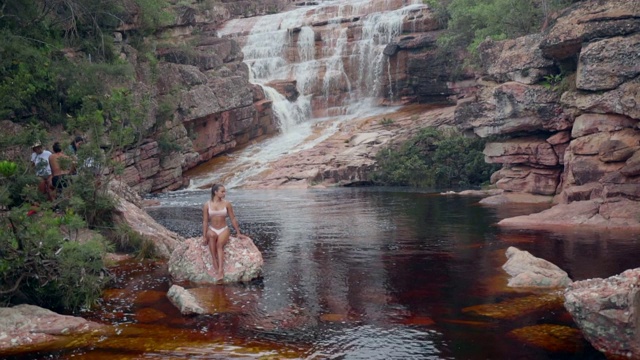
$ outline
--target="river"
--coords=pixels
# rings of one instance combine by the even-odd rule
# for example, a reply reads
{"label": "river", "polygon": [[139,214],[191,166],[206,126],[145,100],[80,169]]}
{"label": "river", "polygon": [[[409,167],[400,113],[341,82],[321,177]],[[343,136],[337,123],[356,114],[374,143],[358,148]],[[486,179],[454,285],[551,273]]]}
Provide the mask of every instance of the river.
{"label": "river", "polygon": [[[391,188],[334,188],[298,190],[261,190],[229,189],[227,199],[232,202],[243,231],[250,235],[264,256],[263,278],[248,284],[208,286],[198,290],[221,310],[217,315],[182,317],[163,295],[171,284],[164,262],[135,262],[113,269],[117,279],[112,289],[106,291],[99,306],[84,317],[113,325],[119,330],[90,347],[79,347],[53,353],[32,354],[27,358],[167,358],[221,359],[225,358],[380,359],[605,359],[584,340],[560,301],[540,307],[535,302],[554,293],[517,290],[506,288],[507,276],[501,268],[507,247],[514,246],[559,265],[575,280],[610,276],[639,265],[640,243],[637,238],[585,232],[563,233],[505,230],[494,226],[499,219],[540,210],[540,205],[508,205],[488,207],[477,204],[480,198],[442,195],[436,192]],[[206,191],[180,191],[160,196],[161,205],[148,211],[166,226],[186,236],[198,236],[201,224],[200,206],[209,197]],[[476,306],[498,304],[504,309],[517,308],[515,314],[489,317],[473,310]],[[529,305],[517,309],[518,300],[525,300]]]}

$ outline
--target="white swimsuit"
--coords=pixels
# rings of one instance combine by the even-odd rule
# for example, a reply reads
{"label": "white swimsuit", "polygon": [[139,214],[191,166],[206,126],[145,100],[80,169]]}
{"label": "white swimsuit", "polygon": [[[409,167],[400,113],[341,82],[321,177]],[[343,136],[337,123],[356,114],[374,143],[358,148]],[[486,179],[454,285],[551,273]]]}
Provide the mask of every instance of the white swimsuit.
{"label": "white swimsuit", "polygon": [[[214,216],[221,216],[226,217],[227,215],[227,210],[226,206],[223,210],[211,210],[210,203],[206,206],[208,206],[208,211],[209,217]],[[214,228],[214,227],[209,224],[209,229],[215,232],[218,236],[228,228],[228,226],[224,226],[223,228],[219,229]]]}

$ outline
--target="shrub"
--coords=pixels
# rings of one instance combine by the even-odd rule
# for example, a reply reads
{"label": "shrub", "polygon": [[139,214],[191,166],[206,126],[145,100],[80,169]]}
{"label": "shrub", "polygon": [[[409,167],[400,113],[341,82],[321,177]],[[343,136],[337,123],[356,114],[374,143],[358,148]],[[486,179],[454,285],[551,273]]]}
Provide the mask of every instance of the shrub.
{"label": "shrub", "polygon": [[548,23],[553,13],[557,10],[577,0],[535,0],[531,1],[515,0],[425,0],[433,9],[440,22],[447,24],[447,30],[444,35],[440,37],[438,41],[444,52],[451,52],[457,49],[465,49],[474,55],[479,44],[488,37],[497,40],[502,40],[522,36],[540,31],[543,25]]}
{"label": "shrub", "polygon": [[91,305],[99,297],[102,286],[107,280],[104,276],[102,258],[107,249],[101,239],[92,239],[83,243],[65,239],[60,230],[61,225],[72,227],[83,224],[81,220],[71,213],[61,217],[54,215],[51,211],[25,205],[12,210],[0,219],[0,285],[0,303],[7,304],[26,301],[37,305],[55,309],[74,310]]}
{"label": "shrub", "polygon": [[396,148],[391,147],[381,150],[377,155],[377,169],[373,175],[373,182],[382,185],[412,186],[421,187],[435,187],[442,188],[479,185],[489,180],[491,173],[498,168],[493,165],[486,164],[482,152],[486,140],[475,137],[467,137],[457,133],[448,134],[442,131],[432,128],[424,128],[416,136]]}

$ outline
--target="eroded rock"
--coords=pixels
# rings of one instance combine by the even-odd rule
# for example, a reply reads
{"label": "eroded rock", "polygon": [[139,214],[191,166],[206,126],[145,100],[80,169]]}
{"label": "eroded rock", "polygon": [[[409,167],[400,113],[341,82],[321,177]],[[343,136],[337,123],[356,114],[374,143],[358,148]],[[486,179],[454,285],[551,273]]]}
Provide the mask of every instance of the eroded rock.
{"label": "eroded rock", "polygon": [[177,281],[188,281],[200,284],[208,284],[242,282],[248,282],[261,276],[263,261],[262,255],[251,239],[238,238],[232,236],[224,248],[224,276],[220,275],[212,266],[210,249],[202,243],[202,238],[189,238],[179,245],[171,255],[168,265],[171,276]]}
{"label": "eroded rock", "polygon": [[598,278],[575,282],[565,290],[565,306],[589,342],[597,349],[609,355],[615,355],[635,359],[640,358],[640,268],[635,268],[605,279]]}
{"label": "eroded rock", "polygon": [[508,274],[512,276],[508,283],[508,286],[515,287],[528,287],[545,288],[564,287],[572,283],[566,272],[550,262],[536,257],[525,251],[520,250],[514,247],[509,247],[506,252],[508,260],[502,267]]}

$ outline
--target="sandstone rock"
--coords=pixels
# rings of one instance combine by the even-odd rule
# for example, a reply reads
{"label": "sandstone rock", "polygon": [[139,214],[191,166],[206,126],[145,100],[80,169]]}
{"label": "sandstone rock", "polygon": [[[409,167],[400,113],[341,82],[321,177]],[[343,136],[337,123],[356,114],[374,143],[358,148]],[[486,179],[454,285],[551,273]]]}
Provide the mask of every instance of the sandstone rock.
{"label": "sandstone rock", "polygon": [[585,230],[600,229],[621,230],[632,233],[640,232],[640,208],[635,201],[624,199],[611,199],[603,200],[597,200],[575,201],[568,204],[558,204],[547,210],[533,214],[503,219],[497,224],[501,226],[534,229],[578,229]]}
{"label": "sandstone rock", "polygon": [[491,180],[498,188],[510,192],[521,192],[536,195],[554,195],[559,184],[561,169],[557,168],[538,168],[527,166],[510,166],[504,168],[493,174]]}
{"label": "sandstone rock", "polygon": [[535,164],[549,166],[553,166],[558,165],[558,157],[550,144],[544,140],[530,137],[532,138],[520,138],[510,139],[503,142],[495,142],[487,143],[483,151],[486,162],[491,163],[526,164]]}
{"label": "sandstone rock", "polygon": [[565,287],[572,282],[567,273],[555,265],[543,259],[535,257],[526,251],[522,251],[514,247],[509,247],[506,251],[506,255],[508,260],[502,267],[508,274],[512,276],[508,283],[508,286],[515,287],[531,287],[544,288]]}
{"label": "sandstone rock", "polygon": [[632,147],[628,146],[628,144],[621,140],[609,140],[602,143],[598,151],[599,160],[603,162],[618,162],[625,161],[631,157],[637,149],[639,147]]}
{"label": "sandstone rock", "polygon": [[551,203],[552,199],[550,196],[536,195],[529,193],[518,193],[504,192],[501,194],[490,196],[479,201],[480,204],[489,205],[497,205],[518,203],[533,204],[547,204]]}
{"label": "sandstone rock", "polygon": [[598,92],[566,91],[561,98],[561,103],[568,107],[573,107],[586,112],[607,114],[607,113],[624,115],[636,119],[640,119],[640,86],[640,77],[636,77],[635,79],[625,82],[613,90],[602,93]]}
{"label": "sandstone rock", "polygon": [[120,184],[115,184],[111,187],[110,194],[116,199],[116,205],[114,211],[114,222],[128,225],[131,229],[139,234],[144,238],[152,242],[157,256],[165,258],[169,257],[178,244],[184,241],[182,237],[168,230],[158,223],[152,218],[139,206],[127,200],[118,189],[127,188]]}
{"label": "sandstone rock", "polygon": [[205,310],[200,306],[195,297],[184,288],[178,285],[173,284],[166,294],[172,304],[178,308],[183,315],[204,314]]}
{"label": "sandstone rock", "polygon": [[488,65],[486,72],[492,79],[502,82],[513,81],[525,84],[534,84],[542,80],[544,76],[550,73],[550,68],[555,64],[552,60],[543,57],[539,45],[543,38],[541,34],[533,34],[513,39],[501,41],[496,41],[489,39],[480,44],[478,50],[480,53],[482,63]]}
{"label": "sandstone rock", "polygon": [[171,255],[168,265],[172,278],[177,281],[188,281],[200,284],[208,284],[240,282],[248,282],[261,276],[263,261],[261,253],[250,239],[231,237],[224,249],[224,277],[221,277],[213,267],[209,248],[202,244],[202,238],[190,238],[179,245]]}
{"label": "sandstone rock", "polygon": [[630,177],[634,177],[640,175],[640,151],[636,151],[626,162],[624,166],[620,170],[620,172],[625,175]]}
{"label": "sandstone rock", "polygon": [[474,132],[482,137],[492,135],[531,132],[542,130],[553,131],[561,131],[571,128],[571,118],[557,102],[559,95],[552,90],[539,85],[527,85],[514,82],[509,82],[496,86],[493,90],[492,100],[495,104],[495,114],[491,119],[483,118],[470,122],[474,127]]}
{"label": "sandstone rock", "polygon": [[462,309],[462,313],[469,313],[488,317],[501,320],[511,320],[520,318],[541,311],[551,311],[562,308],[562,295],[557,292],[549,293],[540,295],[538,294],[510,299],[505,300],[498,303],[483,304],[467,307]]}
{"label": "sandstone rock", "polygon": [[554,25],[544,34],[544,38],[540,45],[542,52],[545,57],[556,59],[564,59],[577,54],[581,48],[582,44],[597,38],[607,38],[635,33],[640,31],[640,22],[636,21],[640,15],[640,11],[634,1],[620,0],[612,0],[604,2],[595,0],[589,0],[575,5],[563,12]]}
{"label": "sandstone rock", "polygon": [[640,358],[640,268],[625,271],[620,274],[604,279],[597,278],[575,282],[565,290],[565,306],[589,342],[598,350],[608,355],[624,357],[633,359]]}
{"label": "sandstone rock", "polygon": [[[640,34],[637,34],[629,36],[606,39],[590,43],[582,49],[578,63],[576,85],[578,89],[595,91],[610,90],[615,88],[627,80],[634,78],[640,74]],[[640,10],[638,14],[640,17]]]}
{"label": "sandstone rock", "polygon": [[571,137],[576,138],[596,133],[615,131],[621,130],[627,128],[633,128],[638,124],[638,120],[624,116],[612,114],[588,114],[583,114],[577,117],[574,122],[571,131]]}
{"label": "sandstone rock", "polygon": [[[62,336],[76,337],[77,335],[95,332],[105,331],[107,327],[103,325],[77,317],[61,315],[54,312],[37,306],[24,304],[8,308],[0,308],[0,351],[4,352],[13,349],[29,345],[31,349],[40,345],[45,345],[59,340]],[[87,344],[92,340],[86,339]]]}

